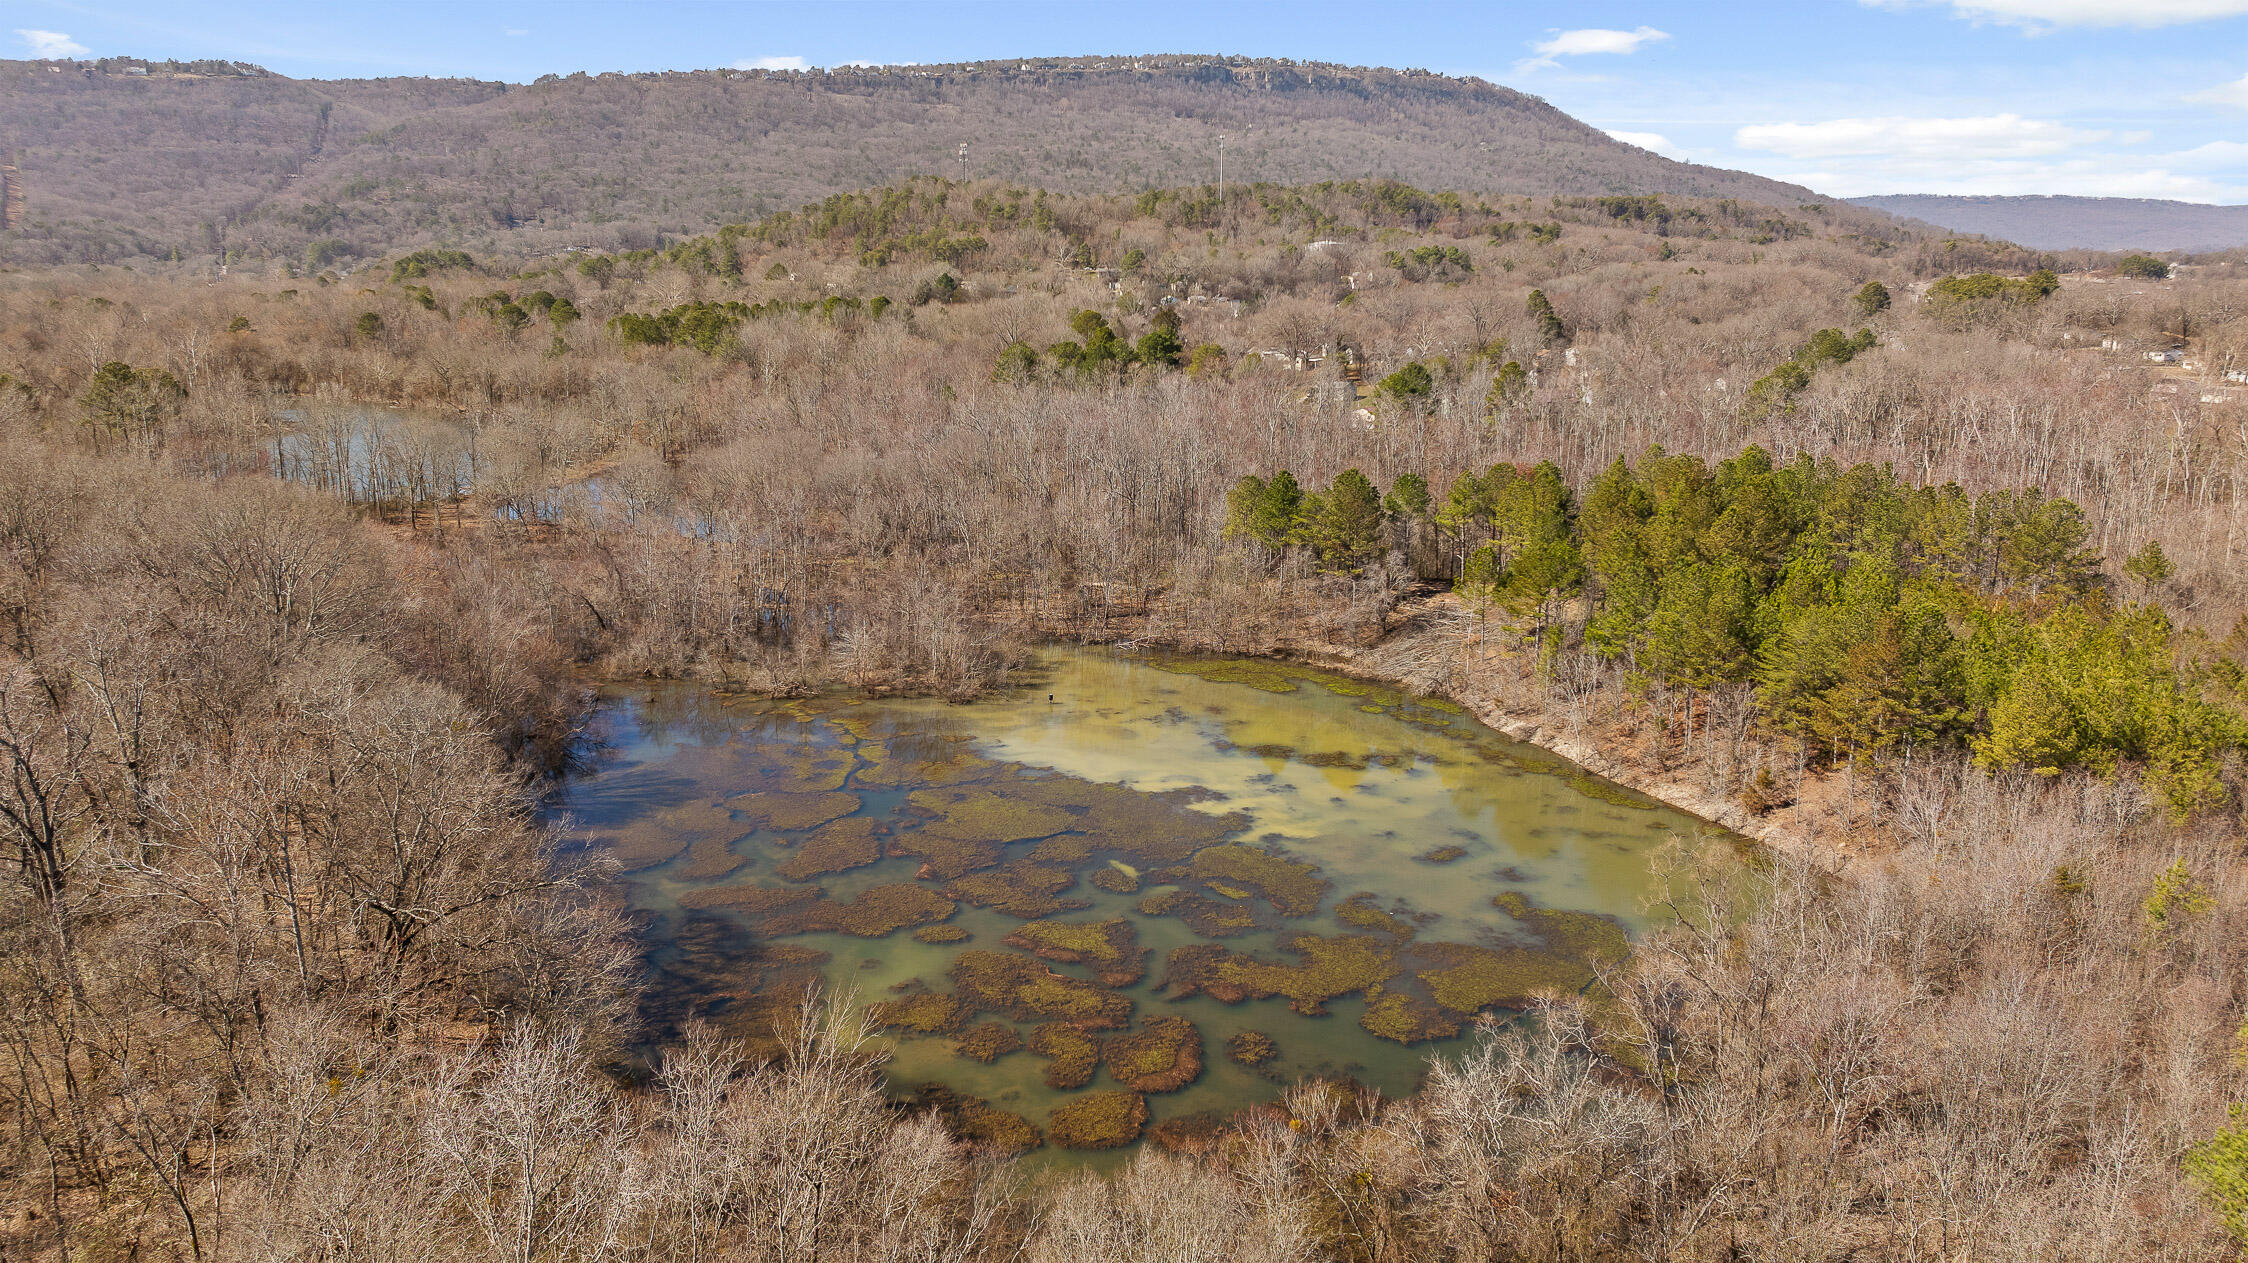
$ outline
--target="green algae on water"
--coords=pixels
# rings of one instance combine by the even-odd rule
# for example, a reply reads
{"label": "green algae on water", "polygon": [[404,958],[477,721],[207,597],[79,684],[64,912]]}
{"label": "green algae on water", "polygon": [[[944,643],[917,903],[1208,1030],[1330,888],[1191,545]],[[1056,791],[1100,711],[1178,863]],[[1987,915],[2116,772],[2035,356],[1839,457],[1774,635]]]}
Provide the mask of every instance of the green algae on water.
{"label": "green algae on water", "polygon": [[1058,1089],[1080,1088],[1089,1083],[1098,1067],[1101,1047],[1100,1041],[1076,1027],[1062,1022],[1040,1024],[1032,1030],[1028,1042],[1029,1049],[1048,1061],[1042,1077],[1047,1086]]}
{"label": "green algae on water", "polygon": [[1203,1041],[1197,1026],[1186,1018],[1165,1015],[1145,1017],[1138,1032],[1108,1036],[1101,1043],[1101,1060],[1113,1079],[1127,1088],[1144,1093],[1166,1093],[1180,1090],[1200,1077],[1203,1067]]}
{"label": "green algae on water", "polygon": [[1658,805],[1610,801],[1572,765],[1487,730],[1448,704],[1290,664],[1254,663],[1177,673],[1105,650],[1055,650],[1032,695],[1002,695],[964,707],[913,699],[819,699],[815,705],[715,705],[692,685],[637,686],[613,695],[595,722],[616,759],[566,783],[556,800],[594,851],[618,858],[624,906],[649,937],[644,1028],[668,1041],[697,1016],[771,1057],[809,989],[857,990],[890,1036],[885,1073],[899,1094],[935,1084],[951,1096],[928,1099],[963,1140],[1013,1151],[1037,1145],[1049,1114],[1098,1086],[1146,1111],[1137,1134],[1189,1146],[1216,1144],[1226,1120],[1302,1078],[1354,1079],[1393,1096],[1414,1092],[1431,1048],[1460,1037],[1476,1014],[1517,1008],[1539,989],[1596,993],[1593,976],[1648,925],[1646,854],[1668,834],[1697,832],[1696,823]]}
{"label": "green algae on water", "polygon": [[1144,977],[1146,950],[1138,946],[1137,933],[1131,921],[1119,917],[1095,922],[1034,921],[1016,928],[1003,941],[1038,958],[1068,964],[1092,965],[1097,980],[1106,987],[1128,987]]}
{"label": "green algae on water", "polygon": [[1098,1150],[1121,1147],[1138,1139],[1150,1116],[1147,1101],[1141,1093],[1126,1091],[1099,1091],[1085,1094],[1055,1108],[1049,1116],[1047,1134],[1054,1143],[1065,1148]]}
{"label": "green algae on water", "polygon": [[1020,1021],[1066,1021],[1088,1031],[1123,1027],[1133,1009],[1132,1000],[1086,981],[1055,972],[1028,956],[969,948],[959,953],[949,971],[959,997],[979,1011],[994,1013]]}
{"label": "green algae on water", "polygon": [[1229,1037],[1226,1043],[1226,1055],[1233,1061],[1247,1067],[1258,1067],[1278,1057],[1277,1043],[1267,1034],[1254,1030],[1243,1030]]}
{"label": "green algae on water", "polygon": [[1007,1054],[1023,1047],[1023,1040],[1014,1027],[1001,1022],[985,1021],[969,1027],[960,1033],[955,1043],[955,1051],[961,1056],[983,1063],[990,1063]]}

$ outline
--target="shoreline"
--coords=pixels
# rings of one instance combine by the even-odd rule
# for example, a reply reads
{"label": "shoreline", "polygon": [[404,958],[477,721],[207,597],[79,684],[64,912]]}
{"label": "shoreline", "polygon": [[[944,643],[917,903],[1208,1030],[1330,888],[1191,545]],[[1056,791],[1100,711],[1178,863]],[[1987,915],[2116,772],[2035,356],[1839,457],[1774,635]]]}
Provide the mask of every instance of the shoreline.
{"label": "shoreline", "polygon": [[1669,774],[1652,773],[1611,755],[1592,738],[1562,731],[1544,712],[1511,712],[1491,691],[1451,684],[1425,692],[1386,660],[1391,652],[1409,646],[1415,637],[1411,621],[1388,630],[1373,644],[1353,647],[1329,643],[1280,641],[1261,651],[1216,648],[1162,635],[1120,635],[1113,638],[1050,635],[1037,638],[1040,643],[1110,644],[1216,656],[1263,657],[1295,662],[1450,701],[1496,732],[1574,763],[1584,770],[1830,874],[1840,874],[1856,866],[1867,854],[1845,843],[1824,840],[1773,817],[1800,815],[1801,805],[1759,816],[1739,803]]}
{"label": "shoreline", "polygon": [[[1462,707],[1480,723],[1511,738],[1565,759],[1591,773],[1765,846],[1840,872],[1858,858],[1855,853],[1815,841],[1775,820],[1751,813],[1740,804],[1674,778],[1649,774],[1610,756],[1589,739],[1550,729],[1544,716],[1519,716],[1504,709],[1493,695],[1461,689],[1446,689],[1435,694]],[[1350,674],[1410,691],[1414,685],[1381,668],[1368,651],[1331,648],[1323,652],[1299,652],[1293,655],[1309,665]],[[1369,649],[1377,650],[1390,642],[1386,640]]]}

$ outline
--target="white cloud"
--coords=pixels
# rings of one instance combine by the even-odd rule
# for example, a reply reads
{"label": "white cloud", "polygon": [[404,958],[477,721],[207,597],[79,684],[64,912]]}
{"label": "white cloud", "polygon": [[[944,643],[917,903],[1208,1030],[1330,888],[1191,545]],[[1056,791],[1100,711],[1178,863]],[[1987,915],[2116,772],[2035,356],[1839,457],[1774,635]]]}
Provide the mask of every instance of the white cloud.
{"label": "white cloud", "polygon": [[1791,170],[1758,169],[1764,174],[1844,197],[1891,193],[1986,195],[2062,194],[2230,202],[2248,199],[2248,142],[2226,140],[2163,153],[2139,153],[2121,147],[2151,139],[2143,134],[2079,128],[2053,121],[2005,114],[1979,117],[1886,117],[1759,125],[1740,128],[1734,138],[1737,148],[1779,154],[1800,164]]}
{"label": "white cloud", "polygon": [[741,59],[734,62],[731,68],[743,70],[801,71],[811,69],[810,65],[806,58],[799,56],[768,56],[751,59]]}
{"label": "white cloud", "polygon": [[1532,44],[1532,51],[1538,55],[1517,64],[1518,72],[1556,66],[1558,57],[1602,54],[1627,55],[1650,43],[1670,39],[1669,33],[1644,25],[1630,31],[1596,28],[1555,31],[1552,38]]}
{"label": "white cloud", "polygon": [[[2248,15],[2248,0],[1946,0],[1953,16],[1970,20],[2035,29],[2066,26],[2153,28]],[[1914,7],[1912,0],[1863,0],[1876,7],[1895,8]]]}
{"label": "white cloud", "polygon": [[2248,142],[2234,141],[2214,141],[2163,156],[2166,161],[2183,166],[2217,170],[2232,168],[2248,167]]}
{"label": "white cloud", "polygon": [[2248,109],[2248,77],[2187,95],[2186,100],[2197,103],[2224,105]]}
{"label": "white cloud", "polygon": [[2084,129],[2010,114],[1957,118],[1901,117],[1844,118],[1814,123],[1782,123],[1745,126],[1737,130],[1734,142],[1741,148],[1771,152],[1802,160],[1851,156],[1881,156],[1949,160],[2051,156],[2109,138],[2110,131]]}
{"label": "white cloud", "polygon": [[1618,130],[1607,130],[1605,134],[1618,141],[1667,156],[1676,157],[1681,152],[1667,137],[1659,133]]}
{"label": "white cloud", "polygon": [[91,50],[63,33],[43,30],[17,28],[15,32],[29,48],[35,59],[69,59],[87,55]]}
{"label": "white cloud", "polygon": [[2159,156],[2147,161],[2129,161],[2116,154],[2054,162],[1987,162],[1933,166],[1899,163],[1830,164],[1812,168],[1760,172],[1773,178],[1804,185],[1831,196],[1852,197],[1906,193],[1994,196],[2063,195],[2160,199],[2208,203],[2237,203],[2248,199],[2248,184],[2233,176],[2179,170]]}
{"label": "white cloud", "polygon": [[529,33],[527,28],[504,28],[504,34],[508,37],[520,37],[525,36]]}

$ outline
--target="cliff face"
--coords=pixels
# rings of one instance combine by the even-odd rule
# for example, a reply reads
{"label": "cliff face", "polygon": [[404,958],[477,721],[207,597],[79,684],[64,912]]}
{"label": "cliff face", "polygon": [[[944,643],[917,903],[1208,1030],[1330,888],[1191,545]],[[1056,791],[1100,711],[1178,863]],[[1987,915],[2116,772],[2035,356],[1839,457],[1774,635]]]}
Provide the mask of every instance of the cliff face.
{"label": "cliff face", "polygon": [[296,253],[318,242],[359,254],[436,241],[485,250],[636,246],[914,175],[957,173],[956,147],[970,144],[970,173],[1065,191],[1123,191],[1214,181],[1218,134],[1225,133],[1228,179],[1292,184],[1380,176],[1430,188],[1519,195],[1653,193],[1730,197],[1792,208],[1810,192],[1752,175],[1678,163],[1618,142],[1536,98],[1487,83],[1413,71],[1173,55],[1141,58],[1056,58],[807,72],[713,71],[545,78],[531,85],[416,79],[302,81],[256,71],[212,76],[120,62],[55,71],[51,63],[0,62],[0,144],[19,147],[30,192],[19,234],[0,246],[13,263],[215,253],[223,248]]}

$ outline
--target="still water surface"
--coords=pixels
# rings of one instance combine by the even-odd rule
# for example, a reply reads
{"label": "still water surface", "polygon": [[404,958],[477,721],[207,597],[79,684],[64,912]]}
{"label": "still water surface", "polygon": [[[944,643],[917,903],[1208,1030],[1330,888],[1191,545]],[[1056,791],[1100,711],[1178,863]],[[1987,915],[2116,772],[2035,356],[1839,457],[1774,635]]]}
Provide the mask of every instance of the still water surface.
{"label": "still water surface", "polygon": [[[753,702],[682,685],[612,689],[601,714],[596,765],[561,789],[556,805],[587,841],[619,860],[625,901],[647,928],[658,1035],[691,1012],[752,1039],[812,981],[872,1003],[965,990],[954,970],[964,951],[1023,955],[1004,940],[1032,919],[1074,926],[1121,920],[1144,957],[1144,977],[1102,989],[1095,963],[1048,960],[1053,972],[1086,982],[1063,1000],[1105,1005],[1095,1040],[1159,1017],[1185,1017],[1200,1035],[1203,1070],[1189,1085],[1147,1096],[1152,1123],[1231,1113],[1307,1076],[1350,1077],[1390,1094],[1407,1094],[1477,1009],[1502,1011],[1529,985],[1582,986],[1609,945],[1648,929],[1649,852],[1667,837],[1715,829],[1492,731],[1446,703],[1312,670],[1262,661],[1152,659],[1066,648],[1047,652],[1035,682],[1017,693],[963,707],[932,700]],[[1021,1036],[1068,1014],[986,1006],[932,1035],[891,1028],[890,1085],[902,1095],[934,1083],[1045,1128],[1055,1106],[1121,1085],[1110,1067],[1073,1089],[1049,1086],[1050,1060],[1028,1047],[981,1063],[956,1051],[963,1029],[996,1021]],[[1225,1004],[1173,952],[1197,947],[1222,980],[1253,979]],[[1227,1056],[1228,1039],[1250,1030],[1271,1037],[1278,1056],[1254,1068]],[[1349,966],[1304,951],[1306,934],[1348,950]]]}

